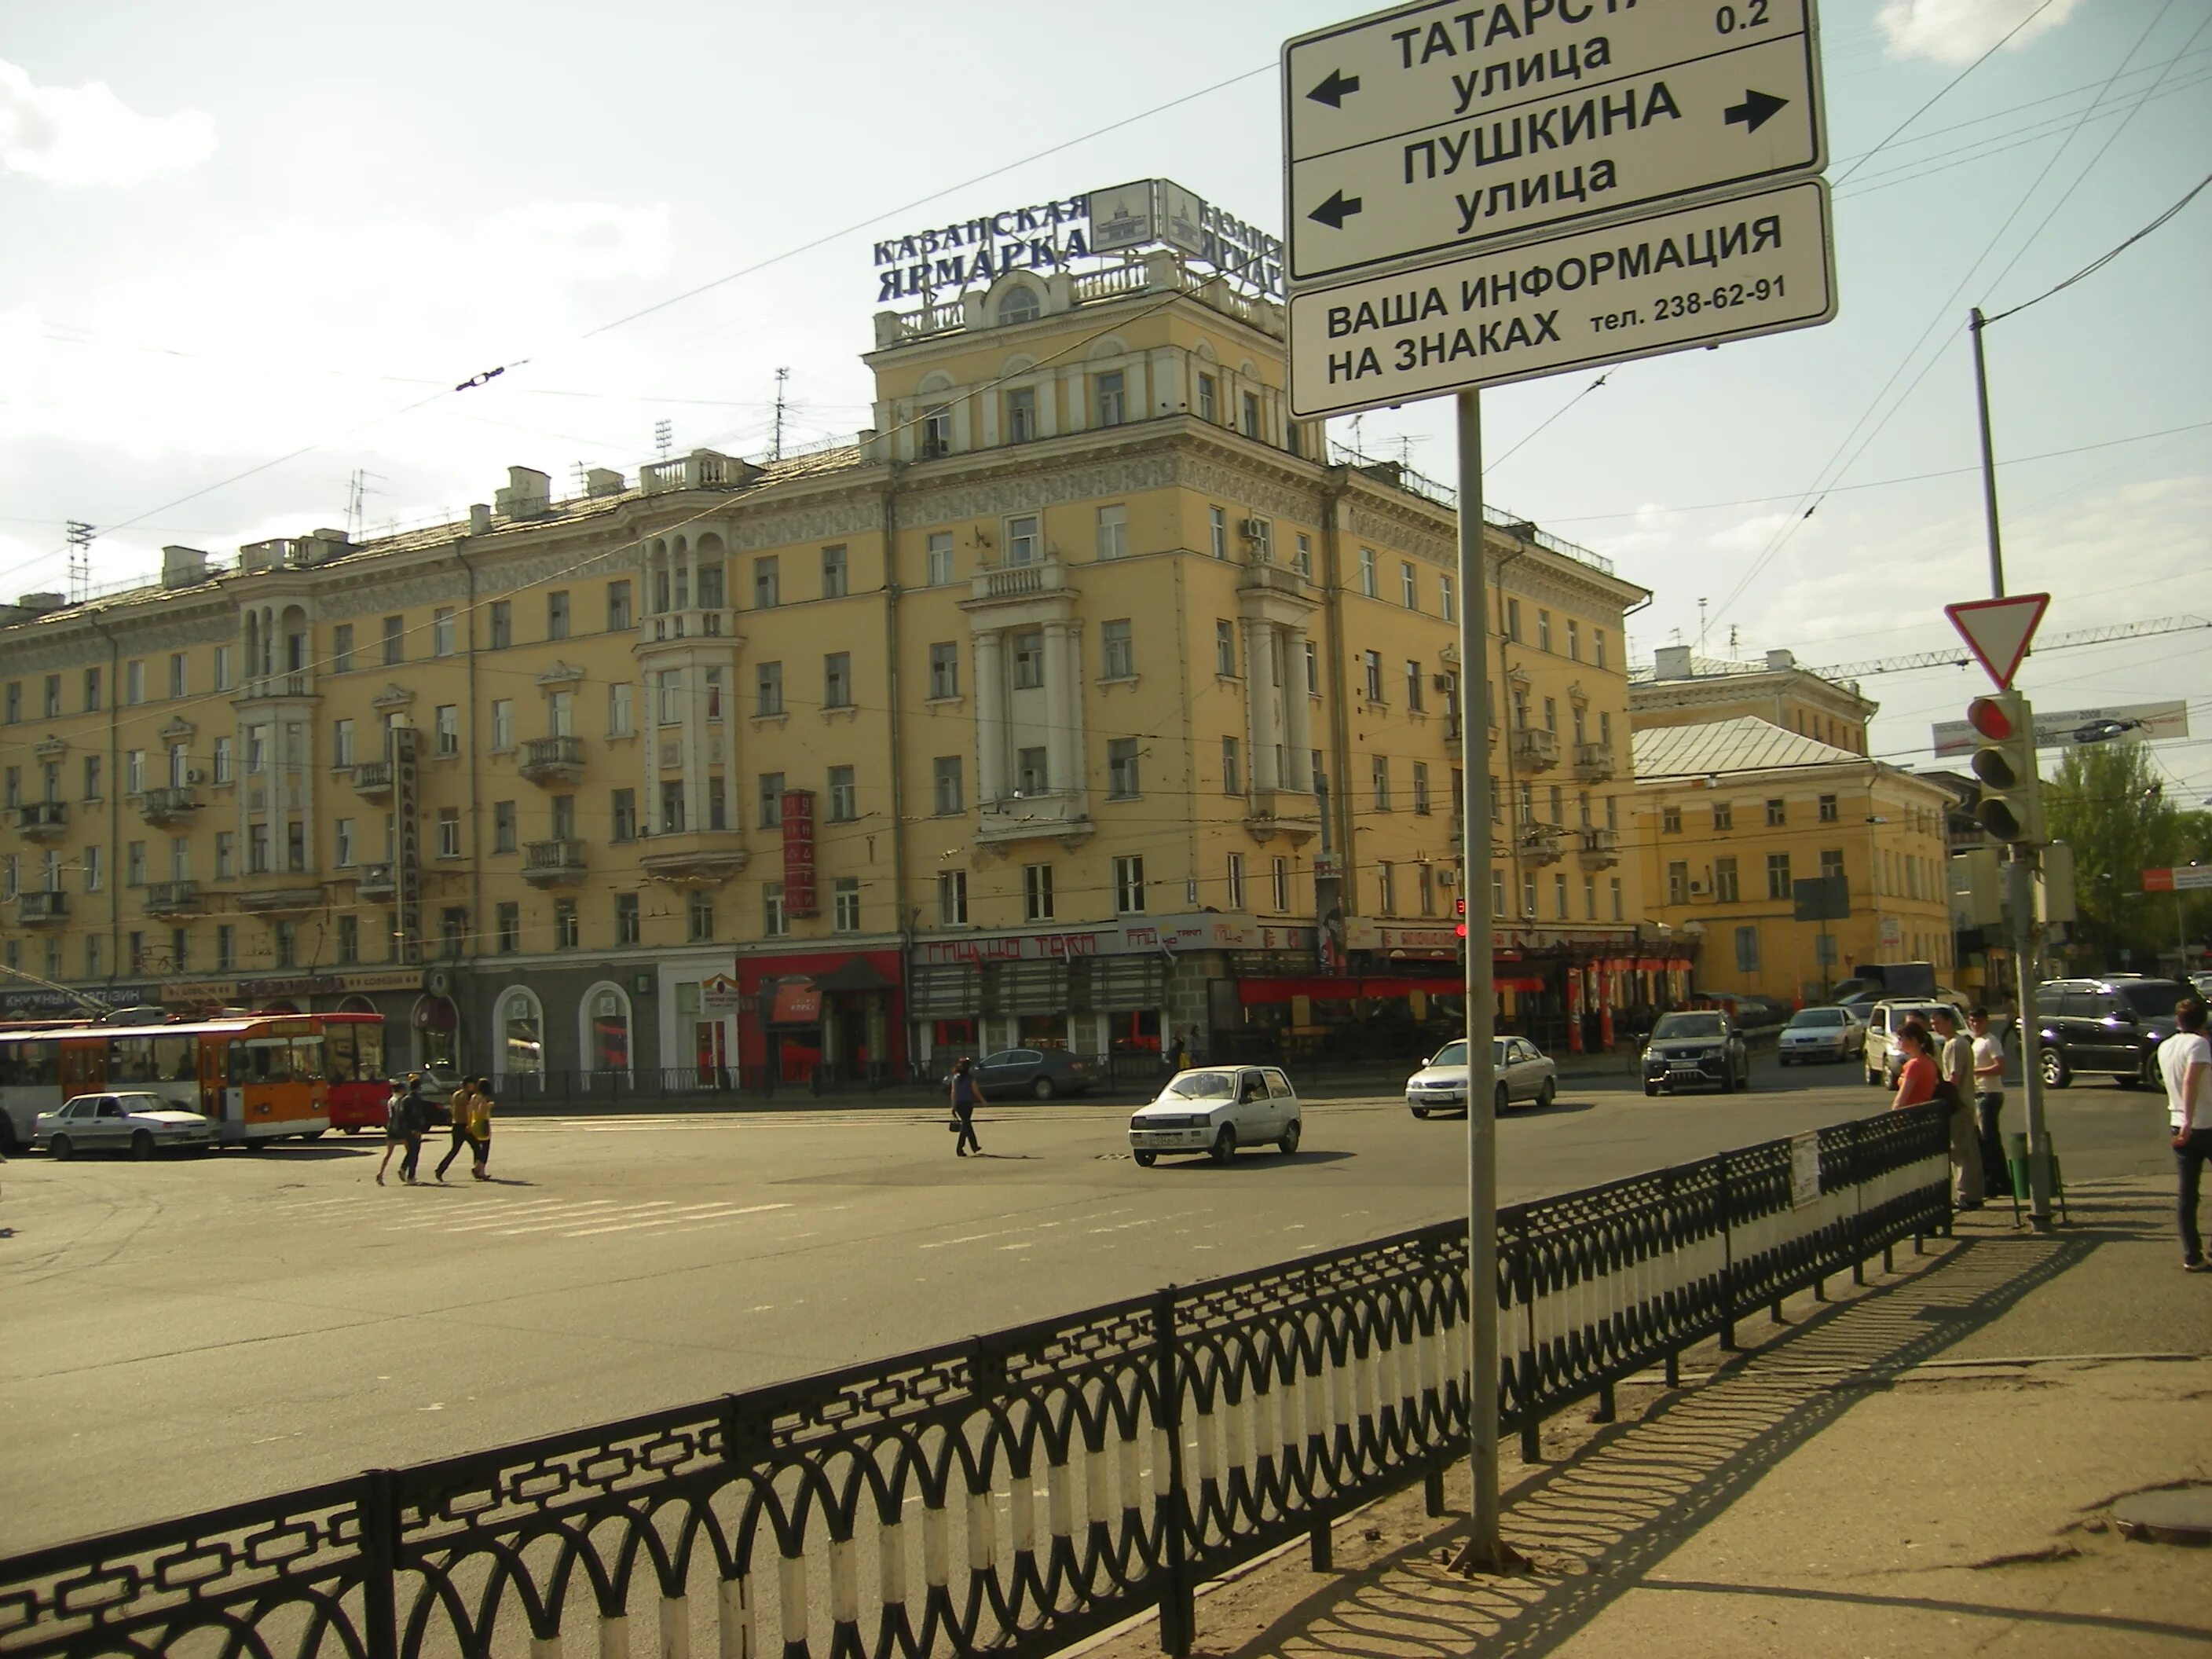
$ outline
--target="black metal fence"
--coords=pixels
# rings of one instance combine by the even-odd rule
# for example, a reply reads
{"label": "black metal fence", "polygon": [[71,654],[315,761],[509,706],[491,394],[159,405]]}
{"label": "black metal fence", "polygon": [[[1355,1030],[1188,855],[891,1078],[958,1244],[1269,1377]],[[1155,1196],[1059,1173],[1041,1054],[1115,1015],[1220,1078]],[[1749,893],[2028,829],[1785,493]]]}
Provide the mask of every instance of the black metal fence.
{"label": "black metal fence", "polygon": [[[1360,1502],[1440,1471],[1465,1451],[1469,1358],[1466,1229],[1446,1224],[912,1354],[471,1455],[361,1476],[0,1560],[0,1652],[14,1655],[165,1654],[383,1659],[434,1654],[664,1654],[890,1659],[957,1654],[1043,1655],[1156,1606],[1165,1647],[1188,1650],[1194,1584],[1303,1534],[1324,1554],[1330,1521]],[[1863,1266],[1896,1241],[1947,1225],[1947,1127],[1927,1106],[1748,1148],[1500,1212],[1498,1281],[1504,1426],[1531,1438],[1543,1419],[1679,1352],[1784,1295]]]}

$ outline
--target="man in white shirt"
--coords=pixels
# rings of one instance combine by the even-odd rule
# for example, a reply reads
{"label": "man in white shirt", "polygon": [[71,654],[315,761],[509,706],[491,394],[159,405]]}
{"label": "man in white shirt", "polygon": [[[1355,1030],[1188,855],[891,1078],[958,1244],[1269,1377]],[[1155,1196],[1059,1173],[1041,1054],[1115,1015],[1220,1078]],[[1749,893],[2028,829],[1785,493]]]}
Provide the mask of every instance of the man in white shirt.
{"label": "man in white shirt", "polygon": [[1974,1085],[1972,1042],[1960,1029],[1957,1012],[1948,1004],[1933,1006],[1929,1016],[1936,1035],[1939,1069],[1943,1081],[1953,1085],[1948,1125],[1954,1208],[1961,1211],[1979,1209],[1983,1205],[1984,1180],[1982,1155],[1978,1140],[1976,1115],[1972,1104]]}
{"label": "man in white shirt", "polygon": [[1985,1192],[2009,1187],[2000,1124],[2003,1099],[2003,1053],[2001,1039],[1992,1030],[1986,1007],[1978,1003],[1968,1009],[1968,1024],[1972,1036],[1973,1091]]}
{"label": "man in white shirt", "polygon": [[2207,1012],[2203,1001],[2185,996],[2175,1009],[2177,1029],[2160,1047],[2156,1054],[2167,1097],[2172,1139],[2179,1174],[2178,1219],[2186,1271],[2208,1272],[2197,1219],[2200,1180],[2204,1164],[2212,1158],[2212,1044],[2206,1038]]}

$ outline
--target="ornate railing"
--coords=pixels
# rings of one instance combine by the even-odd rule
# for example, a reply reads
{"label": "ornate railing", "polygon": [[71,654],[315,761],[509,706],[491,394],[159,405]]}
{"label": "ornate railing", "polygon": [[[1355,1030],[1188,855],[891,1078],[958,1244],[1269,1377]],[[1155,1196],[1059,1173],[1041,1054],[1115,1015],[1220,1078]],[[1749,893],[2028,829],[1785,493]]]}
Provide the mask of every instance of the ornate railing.
{"label": "ornate railing", "polygon": [[[1156,1606],[1165,1647],[1187,1651],[1194,1583],[1305,1533],[1324,1560],[1331,1519],[1374,1495],[1437,1474],[1465,1452],[1469,1355],[1466,1229],[1447,1224],[941,1347],[468,1456],[359,1477],[0,1560],[0,1652],[29,1656],[195,1652],[370,1659],[453,1653],[836,1656],[1043,1655]],[[1500,1212],[1498,1239],[1503,1428],[1532,1438],[1544,1417],[1663,1359],[1711,1335],[1731,1341],[1735,1319],[1948,1224],[1946,1129],[1941,1110],[1929,1106],[1779,1140]]]}

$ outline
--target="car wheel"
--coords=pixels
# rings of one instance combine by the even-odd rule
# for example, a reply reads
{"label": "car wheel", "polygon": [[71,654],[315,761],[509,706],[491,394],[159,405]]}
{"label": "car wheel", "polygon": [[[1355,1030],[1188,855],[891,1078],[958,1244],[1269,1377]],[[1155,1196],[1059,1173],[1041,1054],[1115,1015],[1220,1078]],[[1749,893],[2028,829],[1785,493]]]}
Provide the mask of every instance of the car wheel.
{"label": "car wheel", "polygon": [[1285,1156],[1293,1155],[1298,1151],[1302,1138],[1302,1121],[1294,1118],[1286,1127],[1279,1142],[1279,1150]]}
{"label": "car wheel", "polygon": [[1137,1150],[1133,1152],[1133,1160],[1139,1168],[1150,1168],[1154,1166],[1157,1161],[1158,1155],[1156,1152],[1150,1150]]}
{"label": "car wheel", "polygon": [[1659,1092],[1659,1089],[1656,1084],[1646,1082],[1644,1086],[1644,1091],[1647,1097],[1656,1097]]}
{"label": "car wheel", "polygon": [[1737,1086],[1736,1074],[1733,1065],[1727,1062],[1724,1058],[1723,1070],[1720,1081],[1720,1091],[1725,1094],[1731,1094],[1736,1091]]}
{"label": "car wheel", "polygon": [[1426,1108],[1416,1106],[1410,1108],[1412,1116],[1416,1120],[1425,1120],[1429,1115],[1429,1112]]}
{"label": "car wheel", "polygon": [[152,1135],[143,1129],[132,1133],[129,1146],[129,1155],[134,1161],[148,1161],[155,1156],[155,1147]]}
{"label": "car wheel", "polygon": [[2120,1088],[2131,1090],[2138,1087],[2142,1080],[2137,1074],[2115,1074],[2114,1080]]}
{"label": "car wheel", "polygon": [[1509,1111],[1510,1103],[1510,1091],[1507,1085],[1503,1080],[1495,1086],[1494,1116],[1503,1116]]}
{"label": "car wheel", "polygon": [[1738,1085],[1739,1089],[1744,1091],[1749,1091],[1753,1085],[1751,1062],[1747,1055]]}
{"label": "car wheel", "polygon": [[360,1133],[360,1125],[347,1125],[343,1127],[342,1133],[349,1136],[356,1135]]}
{"label": "car wheel", "polygon": [[1042,1101],[1050,1100],[1054,1097],[1055,1091],[1054,1086],[1050,1078],[1040,1077],[1034,1081],[1030,1091],[1034,1098]]}
{"label": "car wheel", "polygon": [[2061,1054],[2056,1048],[2045,1046],[2040,1050],[2040,1069],[2044,1083],[2047,1087],[2062,1088],[2068,1086],[2072,1080],[2072,1074]]}
{"label": "car wheel", "polygon": [[1872,1086],[1879,1085],[1881,1080],[1881,1074],[1873,1069],[1866,1069],[1865,1073],[1865,1081],[1868,1085]]}
{"label": "car wheel", "polygon": [[66,1134],[57,1134],[51,1139],[48,1148],[50,1156],[57,1161],[68,1161],[74,1157],[75,1149]]}
{"label": "car wheel", "polygon": [[1210,1156],[1216,1164],[1225,1164],[1235,1157],[1237,1148],[1237,1134],[1233,1125],[1224,1124],[1210,1150]]}
{"label": "car wheel", "polygon": [[1555,1079],[1547,1078],[1541,1086],[1536,1097],[1535,1103],[1540,1109],[1550,1108],[1556,1098],[1557,1091]]}

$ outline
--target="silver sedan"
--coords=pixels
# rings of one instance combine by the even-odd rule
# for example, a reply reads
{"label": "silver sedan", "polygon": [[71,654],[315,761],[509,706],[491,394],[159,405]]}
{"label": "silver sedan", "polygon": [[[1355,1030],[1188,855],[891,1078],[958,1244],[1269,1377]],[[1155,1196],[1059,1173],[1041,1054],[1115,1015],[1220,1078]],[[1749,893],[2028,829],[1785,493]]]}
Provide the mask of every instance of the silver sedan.
{"label": "silver sedan", "polygon": [[[1543,1108],[1550,1105],[1557,1094],[1555,1063],[1527,1038],[1500,1036],[1493,1043],[1496,1109],[1501,1112],[1516,1101],[1528,1101]],[[1463,1038],[1447,1043],[1407,1080],[1405,1097],[1413,1115],[1420,1120],[1436,1110],[1465,1111],[1468,1098],[1468,1045]]]}
{"label": "silver sedan", "polygon": [[54,1111],[39,1114],[34,1121],[33,1145],[64,1161],[81,1151],[125,1151],[135,1158],[149,1158],[163,1149],[212,1145],[214,1130],[210,1120],[201,1113],[176,1107],[165,1097],[149,1092],[117,1092],[80,1095]]}

